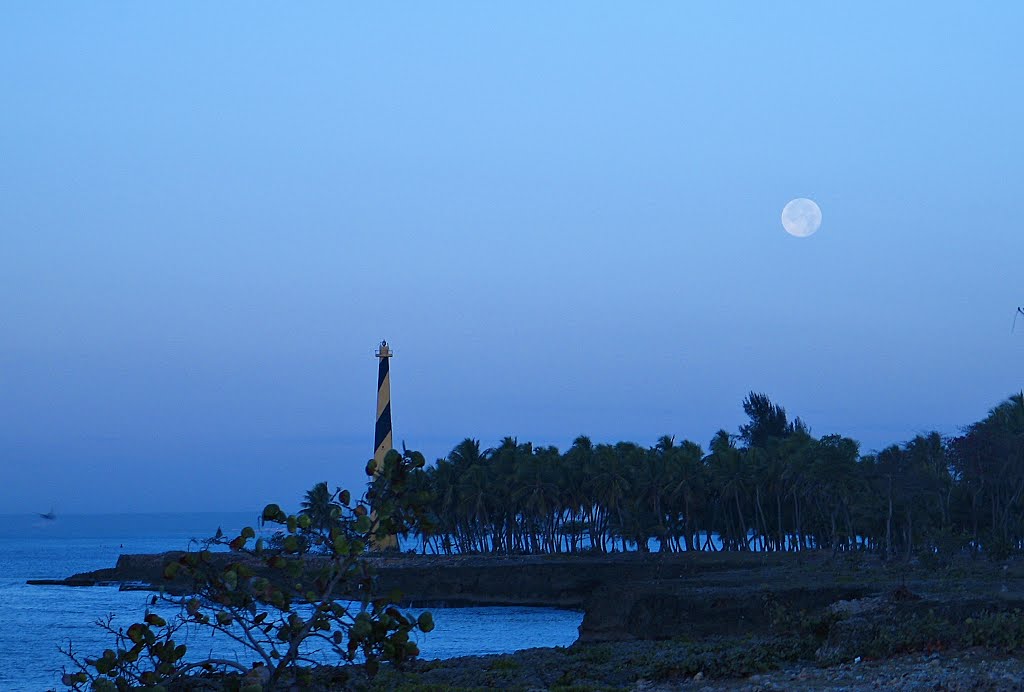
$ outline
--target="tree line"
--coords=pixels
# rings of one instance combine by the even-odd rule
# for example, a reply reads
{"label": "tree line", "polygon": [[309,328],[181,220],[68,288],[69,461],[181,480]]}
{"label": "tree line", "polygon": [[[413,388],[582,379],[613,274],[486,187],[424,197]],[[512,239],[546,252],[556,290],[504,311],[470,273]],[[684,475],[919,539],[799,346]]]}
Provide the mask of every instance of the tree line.
{"label": "tree line", "polygon": [[750,392],[742,404],[748,419],[734,435],[719,429],[706,450],[696,442],[663,436],[650,448],[630,442],[595,444],[587,437],[579,436],[565,452],[506,437],[495,447],[483,449],[479,441],[467,437],[444,458],[414,472],[408,485],[425,507],[425,520],[403,538],[426,552],[523,554],[628,551],[729,550],[795,551],[808,549],[865,550],[892,557],[973,551],[1001,557],[1024,547],[1024,394],[1013,395],[956,437],[944,438],[935,431],[863,456],[856,441],[840,435],[815,436],[799,418],[790,420],[784,408],[759,393]]}

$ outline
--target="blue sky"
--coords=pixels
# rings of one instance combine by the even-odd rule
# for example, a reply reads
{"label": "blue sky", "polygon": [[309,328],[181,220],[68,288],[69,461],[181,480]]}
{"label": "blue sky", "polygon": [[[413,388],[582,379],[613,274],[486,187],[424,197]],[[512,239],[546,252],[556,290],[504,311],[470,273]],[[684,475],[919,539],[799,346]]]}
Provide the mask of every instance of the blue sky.
{"label": "blue sky", "polygon": [[[1023,52],[1018,39],[1024,12],[1017,3],[930,3],[926,10],[883,3],[567,3],[402,3],[381,7],[231,3],[4,3],[0,42],[0,504],[5,511],[249,510],[271,500],[291,503],[319,479],[357,488],[372,450],[377,341],[391,341],[396,438],[436,459],[467,435],[493,445],[504,434],[565,447],[576,435],[651,444],[663,433],[706,443],[719,427],[736,430],[748,390],[764,391],[820,434],[846,433],[869,450],[933,429],[952,434],[1023,385],[1024,333],[1008,334],[1021,291]],[[816,199],[825,217],[819,233],[802,240],[784,234],[778,216],[789,198]]]}

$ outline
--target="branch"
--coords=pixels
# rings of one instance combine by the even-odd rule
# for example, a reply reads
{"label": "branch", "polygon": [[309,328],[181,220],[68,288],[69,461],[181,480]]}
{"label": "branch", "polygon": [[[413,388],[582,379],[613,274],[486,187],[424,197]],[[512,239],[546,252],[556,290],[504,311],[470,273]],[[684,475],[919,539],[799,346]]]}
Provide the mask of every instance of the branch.
{"label": "branch", "polygon": [[211,665],[233,668],[244,674],[249,672],[250,669],[237,662],[225,659],[215,659],[211,658],[203,661],[189,664],[178,670],[168,681],[173,681],[178,679],[190,670]]}

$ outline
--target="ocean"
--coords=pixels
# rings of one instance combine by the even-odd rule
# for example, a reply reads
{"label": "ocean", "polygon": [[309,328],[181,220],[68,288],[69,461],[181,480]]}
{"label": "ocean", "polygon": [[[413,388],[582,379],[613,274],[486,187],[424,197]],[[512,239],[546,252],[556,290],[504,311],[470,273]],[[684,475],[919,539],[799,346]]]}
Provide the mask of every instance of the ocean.
{"label": "ocean", "polygon": [[[188,548],[192,540],[211,536],[220,526],[227,534],[255,523],[255,513],[196,513],[192,514],[66,515],[51,521],[28,515],[0,515],[0,689],[4,692],[37,692],[60,688],[61,668],[70,662],[57,648],[70,644],[76,652],[95,654],[113,645],[109,635],[100,630],[95,621],[113,612],[117,623],[127,626],[140,617],[151,594],[108,587],[28,586],[26,579],[60,579],[75,573],[113,566],[121,553],[151,553]],[[580,612],[541,608],[488,607],[484,608],[432,608],[436,629],[418,638],[422,658],[429,659],[510,652],[531,647],[569,646],[575,639],[583,616]],[[237,654],[230,645],[201,634],[202,639],[189,642],[191,651],[213,652],[234,658]]]}

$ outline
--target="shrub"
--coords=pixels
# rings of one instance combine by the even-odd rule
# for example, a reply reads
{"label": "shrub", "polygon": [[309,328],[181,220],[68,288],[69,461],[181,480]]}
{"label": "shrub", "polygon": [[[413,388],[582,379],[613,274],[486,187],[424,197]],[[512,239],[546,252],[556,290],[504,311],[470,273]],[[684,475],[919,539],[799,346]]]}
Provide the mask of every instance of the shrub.
{"label": "shrub", "polygon": [[[150,611],[126,629],[114,629],[112,616],[98,623],[112,635],[115,644],[98,655],[84,656],[66,647],[72,670],[64,672],[63,683],[75,690],[123,690],[135,687],[157,688],[182,683],[189,675],[202,672],[241,677],[240,687],[267,690],[299,684],[309,675],[303,644],[315,644],[334,654],[337,662],[362,661],[368,674],[374,674],[383,660],[399,665],[419,654],[410,633],[430,631],[434,626],[429,612],[416,617],[399,611],[393,604],[400,594],[383,597],[375,593],[373,571],[365,558],[368,546],[409,529],[423,514],[417,496],[407,491],[410,475],[425,464],[420,453],[391,451],[379,467],[371,460],[366,473],[374,478],[365,497],[354,503],[348,491],[338,490],[329,497],[334,521],[313,521],[309,513],[289,514],[273,503],[263,509],[260,523],[278,528],[273,544],[258,535],[254,527],[244,527],[237,537],[224,536],[220,531],[197,550],[165,564],[164,579],[188,586],[184,596],[160,596],[163,601],[177,606],[178,615],[168,620]],[[207,628],[238,643],[254,659],[251,668],[235,660],[208,657],[190,661],[180,635],[190,627]],[[227,554],[210,550],[218,546],[227,547]]]}

